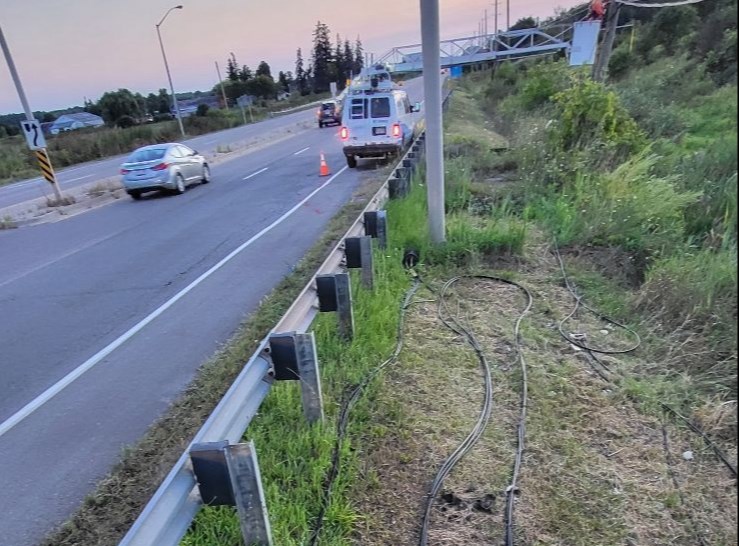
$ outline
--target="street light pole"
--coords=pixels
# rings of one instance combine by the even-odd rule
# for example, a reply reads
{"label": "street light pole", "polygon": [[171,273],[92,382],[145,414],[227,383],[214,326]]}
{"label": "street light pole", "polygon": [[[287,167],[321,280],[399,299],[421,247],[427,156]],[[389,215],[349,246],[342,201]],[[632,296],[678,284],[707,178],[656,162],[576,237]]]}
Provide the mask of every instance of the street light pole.
{"label": "street light pole", "polygon": [[161,35],[160,28],[170,12],[176,9],[182,9],[183,5],[178,5],[171,8],[166,12],[164,16],[156,26],[157,33],[168,79],[173,99],[174,106],[180,129],[183,138],[186,137],[178,102],[175,92],[165,51]]}
{"label": "street light pole", "polygon": [[426,132],[427,195],[430,235],[433,243],[443,243],[445,239],[444,170],[443,143],[442,100],[441,78],[439,4],[438,0],[420,0],[425,104]]}
{"label": "street light pole", "polygon": [[[27,121],[35,121],[33,114],[25,94],[21,81],[1,27],[0,28],[0,48],[3,52],[5,58],[23,108]],[[51,162],[46,149],[33,148],[36,152],[37,156],[42,167],[42,172],[46,170],[45,178],[51,183],[58,203],[62,204],[63,197],[58,182],[51,166]],[[39,157],[40,153],[44,157]]]}

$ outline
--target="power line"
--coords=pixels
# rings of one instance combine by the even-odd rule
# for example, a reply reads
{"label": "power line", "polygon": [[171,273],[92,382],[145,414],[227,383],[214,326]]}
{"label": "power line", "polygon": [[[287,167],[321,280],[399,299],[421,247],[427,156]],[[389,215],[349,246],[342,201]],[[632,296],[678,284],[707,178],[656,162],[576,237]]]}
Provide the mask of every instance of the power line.
{"label": "power line", "polygon": [[683,0],[675,2],[659,3],[645,3],[633,0],[616,0],[618,3],[632,7],[655,8],[674,7],[699,3],[705,0]]}

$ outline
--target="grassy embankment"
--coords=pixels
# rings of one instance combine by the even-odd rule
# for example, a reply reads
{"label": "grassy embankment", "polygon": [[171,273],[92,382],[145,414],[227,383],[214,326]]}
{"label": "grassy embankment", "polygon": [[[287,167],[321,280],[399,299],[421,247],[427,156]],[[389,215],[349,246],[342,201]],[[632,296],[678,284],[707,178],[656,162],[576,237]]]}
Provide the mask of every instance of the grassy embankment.
{"label": "grassy embankment", "polygon": [[[644,98],[651,86],[654,102],[665,104],[662,94],[676,91],[655,69],[638,71],[611,90],[570,73],[564,65],[542,64],[528,70],[511,67],[465,79],[454,98],[447,138],[448,244],[433,248],[425,238],[424,192],[418,187],[408,199],[390,203],[391,249],[378,254],[378,287],[372,295],[355,286],[357,337],[350,345],[337,339],[332,317],[322,317],[316,326],[328,414],[327,426],[309,429],[300,416],[299,393],[295,385],[279,385],[246,435],[258,445],[276,542],[304,545],[321,502],[322,483],[329,464],[337,409],[347,388],[386,357],[394,345],[398,303],[410,281],[399,266],[403,248],[421,248],[426,278],[436,284],[455,272],[495,271],[530,285],[538,300],[524,336],[530,367],[529,450],[524,464],[517,532],[526,544],[656,544],[676,538],[680,544],[694,544],[698,532],[720,545],[735,539],[731,484],[712,455],[679,421],[667,421],[668,451],[677,469],[667,463],[663,447],[661,402],[669,403],[699,424],[735,458],[735,335],[735,212],[725,195],[731,195],[737,157],[729,152],[733,126],[730,120],[736,109],[735,88],[704,87],[699,105],[690,89],[670,103],[686,125],[680,138],[656,139],[628,101],[629,92]],[[425,294],[409,319],[409,349],[385,379],[378,379],[354,411],[349,440],[343,446],[344,466],[332,499],[321,544],[406,544],[416,539],[421,499],[435,468],[466,431],[477,407],[479,378],[474,359],[433,320],[432,294]],[[481,447],[450,481],[449,489],[461,494],[469,488],[503,499],[510,470],[520,378],[511,364],[510,326],[521,304],[512,293],[476,286],[463,291],[460,307],[502,364],[494,370],[499,408]],[[550,251],[556,238],[575,283],[596,306],[639,331],[645,342],[636,354],[607,358],[612,382],[603,383],[556,333],[555,325],[571,308],[572,298],[563,288],[557,263]],[[501,504],[488,514],[437,515],[431,535],[454,544],[486,543],[502,533]],[[238,528],[230,509],[203,510],[185,543],[191,545],[237,544]],[[631,338],[593,316],[579,316],[570,328],[588,333],[592,343],[624,348]],[[505,154],[491,127],[504,128],[512,146]],[[690,447],[699,461],[692,465],[679,456]],[[677,60],[665,69],[684,74],[686,66]],[[682,489],[675,489],[670,472],[681,475]]]}
{"label": "grassy embankment", "polygon": [[[140,146],[156,143],[178,141],[182,138],[176,121],[172,120],[122,129],[107,127],[96,129],[84,129],[47,137],[48,148],[54,167],[58,169],[72,165],[127,153]],[[0,138],[0,186],[17,180],[37,176],[38,172],[34,156],[28,151],[22,136]],[[191,137],[244,125],[243,113],[237,108],[232,108],[227,111],[219,110],[211,110],[204,116],[191,116],[184,119],[185,132]],[[255,123],[268,118],[270,113],[303,105],[320,99],[323,95],[310,95],[305,97],[296,96],[282,102],[271,102],[264,106],[253,106],[252,111]],[[247,122],[251,121],[247,110]]]}
{"label": "grassy embankment", "polygon": [[[315,327],[323,376],[327,423],[309,428],[302,418],[298,385],[277,384],[245,437],[256,441],[276,544],[305,544],[318,511],[335,436],[335,417],[347,390],[390,353],[395,342],[399,300],[411,282],[399,263],[408,245],[421,250],[424,276],[435,286],[453,274],[492,271],[530,286],[537,300],[522,335],[529,366],[529,419],[516,522],[521,544],[695,544],[699,533],[716,546],[736,542],[736,500],[732,481],[710,452],[679,421],[666,420],[668,463],[663,445],[661,401],[670,404],[704,428],[735,460],[736,424],[736,208],[729,198],[736,189],[735,86],[719,87],[705,80],[700,67],[676,58],[671,63],[632,72],[610,89],[597,85],[557,64],[508,67],[462,80],[447,118],[447,188],[448,244],[433,248],[425,238],[425,192],[417,184],[409,198],[389,203],[390,246],[376,255],[377,286],[371,294],[354,283],[356,336],[350,344],[337,338],[333,316],[322,316]],[[376,380],[353,412],[339,480],[334,489],[320,544],[412,544],[417,538],[422,496],[437,466],[468,430],[480,403],[480,376],[474,356],[434,319],[434,294],[421,292],[409,315],[407,347],[399,362]],[[521,377],[512,358],[511,324],[521,307],[520,297],[497,286],[476,284],[459,287],[458,311],[479,335],[494,364],[496,412],[482,443],[449,479],[448,490],[470,500],[468,507],[440,506],[433,516],[432,538],[450,544],[487,544],[501,536],[504,491],[510,477]],[[639,331],[645,342],[635,354],[607,357],[610,381],[605,383],[555,330],[572,306],[550,248],[556,238],[575,284],[595,306]],[[192,546],[239,544],[239,531],[232,509],[203,509],[183,543]],[[585,312],[567,328],[588,334],[590,343],[623,348],[631,338]],[[485,494],[496,497],[489,512],[470,507]],[[229,352],[222,357],[232,370],[246,354]],[[673,84],[692,73],[701,90]],[[507,135],[510,148],[501,154],[502,140],[492,129]],[[682,460],[682,451],[691,449],[695,461]],[[660,134],[661,127],[677,127],[677,132]]]}

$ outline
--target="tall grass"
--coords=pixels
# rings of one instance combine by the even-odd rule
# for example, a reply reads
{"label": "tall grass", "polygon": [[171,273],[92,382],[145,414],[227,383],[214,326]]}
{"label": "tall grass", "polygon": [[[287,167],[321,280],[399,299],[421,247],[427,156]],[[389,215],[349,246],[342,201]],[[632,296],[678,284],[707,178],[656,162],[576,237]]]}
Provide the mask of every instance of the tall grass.
{"label": "tall grass", "polygon": [[603,246],[617,246],[629,251],[639,251],[654,255],[670,251],[682,242],[684,229],[683,212],[688,205],[697,201],[700,196],[698,192],[680,191],[676,186],[676,177],[657,177],[651,173],[659,158],[644,153],[620,165],[615,171],[603,173],[579,172],[574,179],[559,189],[539,197],[528,207],[528,214],[542,222],[561,244],[573,244]]}
{"label": "tall grass", "polygon": [[[352,278],[355,322],[355,335],[350,344],[341,340],[336,329],[336,317],[332,314],[320,316],[314,326],[321,370],[327,421],[324,425],[309,426],[303,417],[299,385],[294,383],[279,383],[274,386],[256,418],[246,432],[244,437],[254,441],[257,449],[275,543],[286,546],[304,545],[310,535],[323,498],[324,479],[330,464],[335,439],[336,413],[348,388],[356,384],[372,369],[388,356],[395,342],[400,300],[410,281],[401,264],[401,253],[393,247],[391,234],[391,250],[375,253],[375,288],[371,293],[360,286],[356,277]],[[372,408],[372,386],[366,396],[353,409],[350,433],[342,448],[343,465],[327,512],[320,544],[328,546],[343,546],[348,543],[356,522],[361,516],[351,504],[347,492],[355,480],[357,470],[356,441],[366,430]],[[188,546],[234,545],[240,543],[240,531],[234,511],[229,508],[203,508],[182,544]]]}

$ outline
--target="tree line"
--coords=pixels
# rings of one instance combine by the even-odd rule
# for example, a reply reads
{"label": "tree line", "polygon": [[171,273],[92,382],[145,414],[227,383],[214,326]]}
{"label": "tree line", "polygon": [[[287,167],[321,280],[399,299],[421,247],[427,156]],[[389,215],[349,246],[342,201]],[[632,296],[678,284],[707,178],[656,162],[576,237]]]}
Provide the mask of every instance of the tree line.
{"label": "tree line", "polygon": [[[336,82],[339,90],[344,88],[347,80],[360,72],[365,64],[363,46],[359,36],[353,43],[337,34],[333,44],[328,25],[318,21],[314,30],[312,50],[308,59],[304,58],[302,49],[297,49],[294,71],[279,71],[276,80],[269,64],[262,60],[254,71],[247,65],[240,65],[233,53],[228,57],[225,67],[226,80],[222,83],[230,107],[239,96],[247,95],[263,100],[275,100],[280,94],[297,93],[304,95],[329,92],[331,82]],[[107,91],[97,101],[85,100],[83,108],[77,107],[60,113],[82,110],[101,116],[108,125],[127,127],[148,119],[156,121],[171,118],[173,107],[171,94],[165,89],[146,95],[123,88],[113,91]],[[20,113],[0,117],[0,136],[19,134],[19,121],[24,117]],[[212,96],[222,97],[220,83],[207,92],[177,93],[178,99]],[[36,118],[45,121],[55,121],[55,114],[40,111]]]}
{"label": "tree line", "polygon": [[[295,71],[279,72],[275,81],[269,64],[265,61],[261,61],[254,72],[248,65],[241,65],[232,52],[226,62],[226,80],[224,90],[229,101],[235,101],[239,96],[248,95],[263,99],[273,98],[279,94],[296,92],[302,95],[325,93],[330,90],[330,82],[336,82],[339,90],[345,87],[346,80],[359,73],[364,66],[364,54],[361,40],[358,36],[353,45],[348,39],[343,39],[337,34],[335,44],[331,43],[331,32],[327,25],[318,21],[313,34],[313,44],[311,54],[307,65],[301,47],[296,52]],[[213,93],[221,93],[218,85],[213,89]]]}

